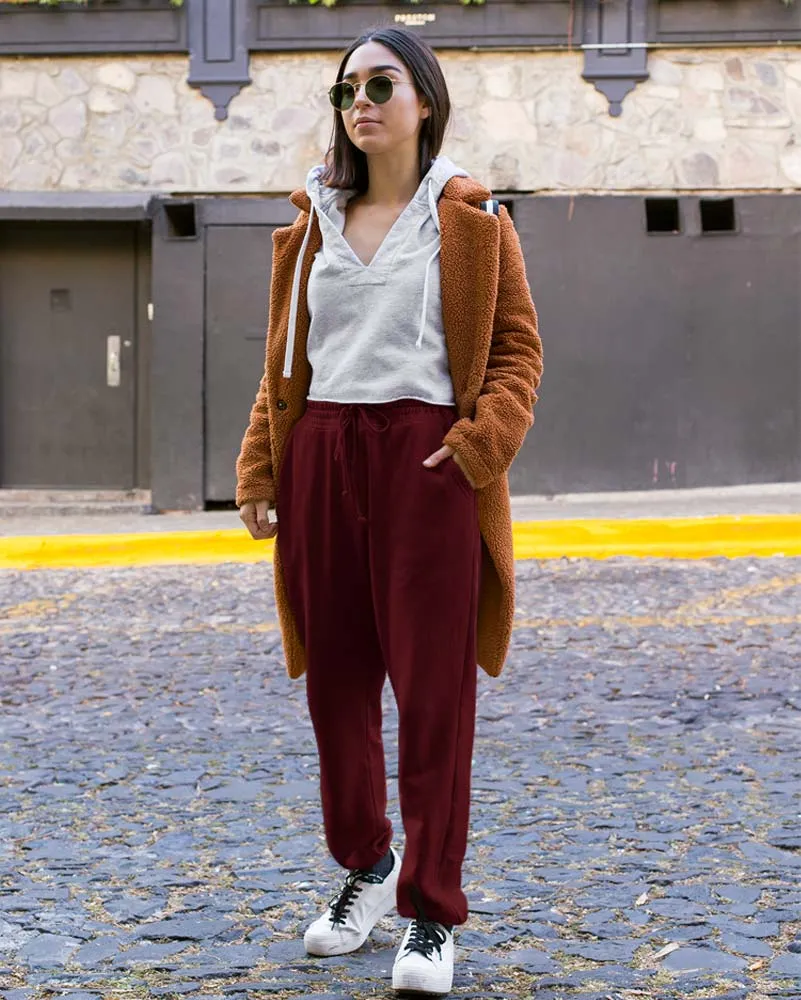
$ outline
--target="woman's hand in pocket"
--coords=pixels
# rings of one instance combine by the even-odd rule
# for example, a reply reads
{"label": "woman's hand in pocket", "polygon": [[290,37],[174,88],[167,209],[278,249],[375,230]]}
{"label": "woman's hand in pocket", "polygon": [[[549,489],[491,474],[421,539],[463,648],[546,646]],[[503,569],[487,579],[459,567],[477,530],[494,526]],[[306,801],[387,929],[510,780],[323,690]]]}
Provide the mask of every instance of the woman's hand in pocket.
{"label": "woman's hand in pocket", "polygon": [[423,464],[430,468],[437,466],[441,462],[450,458],[458,465],[471,487],[476,490],[476,484],[469,474],[462,460],[456,451],[450,445],[444,445],[423,461]]}
{"label": "woman's hand in pocket", "polygon": [[277,521],[270,521],[268,515],[270,501],[266,500],[251,501],[244,503],[240,508],[240,518],[248,529],[253,538],[259,540],[272,538],[277,534],[278,526]]}

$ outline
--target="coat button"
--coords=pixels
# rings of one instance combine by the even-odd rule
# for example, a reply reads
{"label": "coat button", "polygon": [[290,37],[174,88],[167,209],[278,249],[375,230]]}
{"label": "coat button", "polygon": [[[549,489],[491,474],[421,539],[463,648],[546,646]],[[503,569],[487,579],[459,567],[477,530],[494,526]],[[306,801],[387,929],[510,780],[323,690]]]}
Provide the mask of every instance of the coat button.
{"label": "coat button", "polygon": [[288,405],[286,401],[282,399],[277,399],[277,408],[282,411],[287,409],[287,405]]}

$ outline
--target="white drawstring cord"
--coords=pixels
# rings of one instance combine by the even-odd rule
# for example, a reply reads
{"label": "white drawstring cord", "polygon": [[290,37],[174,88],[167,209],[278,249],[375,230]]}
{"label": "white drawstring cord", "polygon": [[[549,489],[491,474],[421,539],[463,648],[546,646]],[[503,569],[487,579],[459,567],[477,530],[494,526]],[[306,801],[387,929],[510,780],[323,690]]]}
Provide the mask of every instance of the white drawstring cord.
{"label": "white drawstring cord", "polygon": [[[421,348],[425,326],[428,294],[429,276],[429,268],[434,259],[440,251],[441,243],[428,260],[426,264],[421,315],[419,332],[415,345],[417,349]],[[440,233],[440,225],[436,200],[433,193],[433,178],[429,178],[428,188],[427,189],[430,212],[435,224],[438,234]]]}
{"label": "white drawstring cord", "polygon": [[415,345],[417,349],[421,349],[426,320],[426,314],[428,294],[429,276],[429,268],[434,259],[441,249],[439,245],[435,251],[428,260],[426,265],[423,295],[423,303],[421,313],[420,326],[418,336]]}

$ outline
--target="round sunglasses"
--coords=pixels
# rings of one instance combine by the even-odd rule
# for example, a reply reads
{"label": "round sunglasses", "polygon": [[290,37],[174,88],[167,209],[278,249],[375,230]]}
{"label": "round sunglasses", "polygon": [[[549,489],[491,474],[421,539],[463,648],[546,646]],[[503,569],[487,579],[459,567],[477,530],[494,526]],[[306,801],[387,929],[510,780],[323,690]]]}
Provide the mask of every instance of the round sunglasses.
{"label": "round sunglasses", "polygon": [[[411,81],[394,81],[386,75],[376,75],[367,80],[364,85],[364,91],[369,100],[375,104],[384,104],[392,97],[394,86],[401,84],[411,84]],[[348,110],[354,104],[356,89],[354,85],[348,81],[341,81],[336,83],[329,89],[328,93],[331,104],[339,111]]]}

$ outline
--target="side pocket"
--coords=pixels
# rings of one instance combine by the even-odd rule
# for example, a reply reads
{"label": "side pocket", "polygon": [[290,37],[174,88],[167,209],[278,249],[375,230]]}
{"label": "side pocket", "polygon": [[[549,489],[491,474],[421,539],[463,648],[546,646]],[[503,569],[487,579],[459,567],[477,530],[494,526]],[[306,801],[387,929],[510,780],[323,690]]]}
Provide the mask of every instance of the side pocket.
{"label": "side pocket", "polygon": [[445,464],[450,467],[450,476],[455,479],[457,483],[469,496],[475,496],[475,491],[471,485],[460,467],[452,456],[444,460]]}
{"label": "side pocket", "polygon": [[[445,471],[454,479],[461,489],[471,497],[475,496],[475,491],[461,469],[451,455],[443,461],[443,465],[450,468]],[[441,437],[444,438],[451,427],[458,419],[458,414],[455,408],[449,408],[444,410],[444,420],[441,432]]]}

